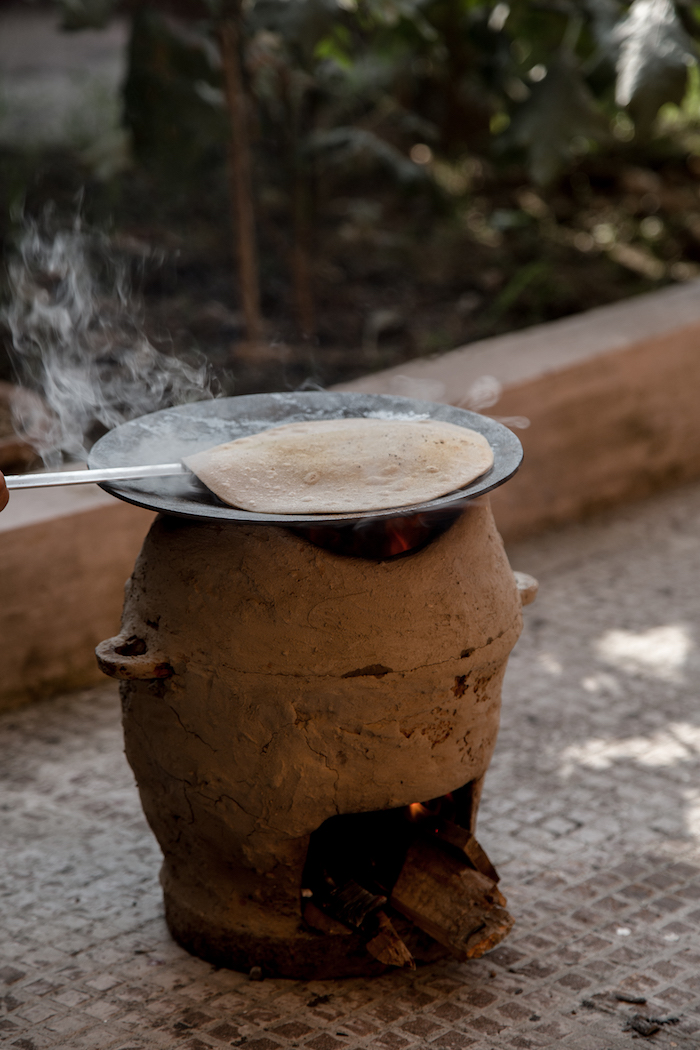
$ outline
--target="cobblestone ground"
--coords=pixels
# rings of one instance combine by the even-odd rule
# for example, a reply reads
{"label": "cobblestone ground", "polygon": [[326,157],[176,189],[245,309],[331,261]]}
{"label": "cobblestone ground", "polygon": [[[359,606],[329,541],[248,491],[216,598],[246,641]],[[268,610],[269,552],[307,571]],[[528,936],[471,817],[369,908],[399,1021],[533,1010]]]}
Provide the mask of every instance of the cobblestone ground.
{"label": "cobblestone ground", "polygon": [[447,962],[376,979],[305,983],[270,979],[259,984],[191,958],[171,941],[164,924],[157,875],[160,855],[143,818],[122,747],[113,685],[32,706],[1,718],[2,846],[0,964],[0,1043],[23,1050],[43,1047],[204,1050],[213,1047],[403,1050],[418,1047],[484,1050],[539,1047],[617,1050],[636,1038],[665,1047],[700,1048],[700,715],[695,684],[700,662],[696,616],[700,570],[700,487],[691,487],[580,526],[538,538],[511,551],[512,564],[541,578],[541,597],[526,612],[526,630],[513,656],[505,690],[503,727],[482,806],[480,837],[498,866],[517,926],[510,939],[478,963]]}

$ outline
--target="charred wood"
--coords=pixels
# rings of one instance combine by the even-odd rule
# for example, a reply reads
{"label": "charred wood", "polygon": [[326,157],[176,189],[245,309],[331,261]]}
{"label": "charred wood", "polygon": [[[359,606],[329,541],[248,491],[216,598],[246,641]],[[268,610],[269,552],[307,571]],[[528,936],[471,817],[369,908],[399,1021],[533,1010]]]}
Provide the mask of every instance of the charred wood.
{"label": "charred wood", "polygon": [[347,926],[324,912],[311,901],[307,901],[303,907],[303,917],[308,926],[317,932],[330,935],[352,936],[352,930]]}
{"label": "charred wood", "polygon": [[340,885],[329,888],[323,903],[324,909],[334,917],[349,926],[360,929],[372,913],[376,911],[387,903],[387,897],[370,893],[354,880],[350,879]]}

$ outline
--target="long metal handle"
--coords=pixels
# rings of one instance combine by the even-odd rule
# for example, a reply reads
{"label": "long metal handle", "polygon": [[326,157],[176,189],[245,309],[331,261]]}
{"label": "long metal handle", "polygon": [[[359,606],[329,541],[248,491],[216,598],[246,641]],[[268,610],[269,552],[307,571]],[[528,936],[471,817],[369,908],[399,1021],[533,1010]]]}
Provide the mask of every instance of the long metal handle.
{"label": "long metal handle", "polygon": [[5,479],[8,489],[20,489],[82,484],[110,481],[121,481],[140,478],[178,475],[191,473],[182,462],[166,464],[153,464],[108,468],[100,468],[50,473],[41,473],[17,475],[6,475]]}

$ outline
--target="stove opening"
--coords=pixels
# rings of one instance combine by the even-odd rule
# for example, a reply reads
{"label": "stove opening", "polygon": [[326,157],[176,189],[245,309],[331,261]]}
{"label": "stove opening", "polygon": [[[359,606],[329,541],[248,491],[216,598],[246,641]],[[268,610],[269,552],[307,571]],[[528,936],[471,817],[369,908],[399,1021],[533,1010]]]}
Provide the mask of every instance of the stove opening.
{"label": "stove opening", "polygon": [[302,880],[301,905],[304,922],[319,933],[359,932],[369,953],[386,965],[414,968],[416,944],[422,961],[440,955],[447,949],[462,959],[478,957],[505,937],[513,924],[497,886],[498,875],[472,832],[480,782],[473,782],[449,795],[395,809],[328,818],[311,836]]}
{"label": "stove opening", "polygon": [[386,560],[405,556],[417,552],[448,530],[464,510],[464,505],[410,515],[400,515],[386,519],[367,518],[357,522],[341,523],[337,525],[303,526],[293,526],[292,531],[317,546],[337,554],[374,560]]}

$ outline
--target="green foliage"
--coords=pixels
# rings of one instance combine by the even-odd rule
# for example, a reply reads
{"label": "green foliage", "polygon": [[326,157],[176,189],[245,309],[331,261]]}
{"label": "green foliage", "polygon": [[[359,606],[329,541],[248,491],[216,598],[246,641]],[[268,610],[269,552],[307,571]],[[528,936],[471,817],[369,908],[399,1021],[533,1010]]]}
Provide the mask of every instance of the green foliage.
{"label": "green foliage", "polygon": [[342,142],[347,163],[373,152],[384,170],[405,183],[420,181],[404,164],[390,163],[380,144],[369,145],[368,133],[406,155],[416,141],[428,142],[436,153],[452,161],[468,152],[525,160],[534,183],[549,185],[585,152],[616,149],[616,140],[629,138],[620,110],[629,116],[638,142],[651,137],[660,108],[682,102],[697,56],[691,36],[700,33],[694,5],[668,0],[517,0],[481,3],[476,0],[278,0],[257,0],[247,17],[251,33],[264,29],[278,37],[278,53],[289,71],[304,69],[307,91],[313,95],[313,141]]}
{"label": "green foliage", "polygon": [[223,156],[227,130],[224,96],[221,90],[216,51],[204,36],[190,32],[152,10],[142,8],[133,17],[129,46],[128,73],[123,91],[125,120],[131,133],[135,154],[142,164],[166,172],[170,183],[183,183],[195,177],[202,168]]}
{"label": "green foliage", "polygon": [[406,158],[400,151],[378,136],[367,130],[350,126],[344,127],[340,126],[314,135],[308,143],[309,150],[320,157],[324,157],[331,163],[357,166],[363,162],[373,162],[389,174],[399,183],[409,186],[421,183],[426,177],[424,170]]}
{"label": "green foliage", "polygon": [[568,55],[562,55],[551,63],[544,78],[533,86],[530,96],[516,109],[511,123],[502,140],[502,146],[519,148],[527,152],[531,177],[536,184],[543,185],[553,182],[560,171],[568,166],[578,152],[588,152],[590,141],[603,142],[609,138],[608,124],[597,106],[593,95]]}
{"label": "green foliage", "polygon": [[672,0],[635,0],[629,10],[627,17],[618,24],[612,38],[618,43],[616,102],[630,111],[639,133],[648,134],[659,109],[666,103],[681,103],[686,91],[689,68],[697,63],[694,45],[679,20]]}
{"label": "green foliage", "polygon": [[[249,88],[255,101],[260,163],[274,184],[288,178],[291,170],[319,172],[327,165],[365,172],[374,163],[376,171],[404,186],[425,185],[433,168],[411,161],[412,146],[428,143],[436,158],[452,164],[473,153],[499,161],[524,161],[535,184],[550,185],[584,153],[619,149],[632,136],[641,145],[654,137],[659,110],[682,103],[697,56],[694,38],[700,35],[700,6],[687,0],[365,0],[248,0],[239,8],[233,0],[205,0],[211,18],[196,28],[215,43],[217,18],[241,11]],[[170,22],[145,32],[156,16],[145,7],[137,10],[135,33],[125,107],[141,157],[166,152],[170,164],[179,148],[206,156],[206,143],[220,149],[227,130],[221,114],[220,73],[199,45],[183,45]],[[104,24],[117,0],[59,0],[67,26]]]}
{"label": "green foliage", "polygon": [[563,0],[558,4],[515,3],[502,31],[510,37],[509,51],[516,61],[515,81],[503,80],[503,88],[513,103],[504,105],[512,124],[499,143],[503,149],[515,148],[525,152],[532,181],[541,185],[551,183],[582,153],[614,147],[613,137],[629,139],[620,109],[633,121],[633,135],[640,144],[651,137],[659,110],[666,104],[681,104],[687,89],[689,70],[697,64],[696,51],[688,30],[697,35],[700,30],[693,11],[670,0],[634,0],[630,5],[613,0]]}

